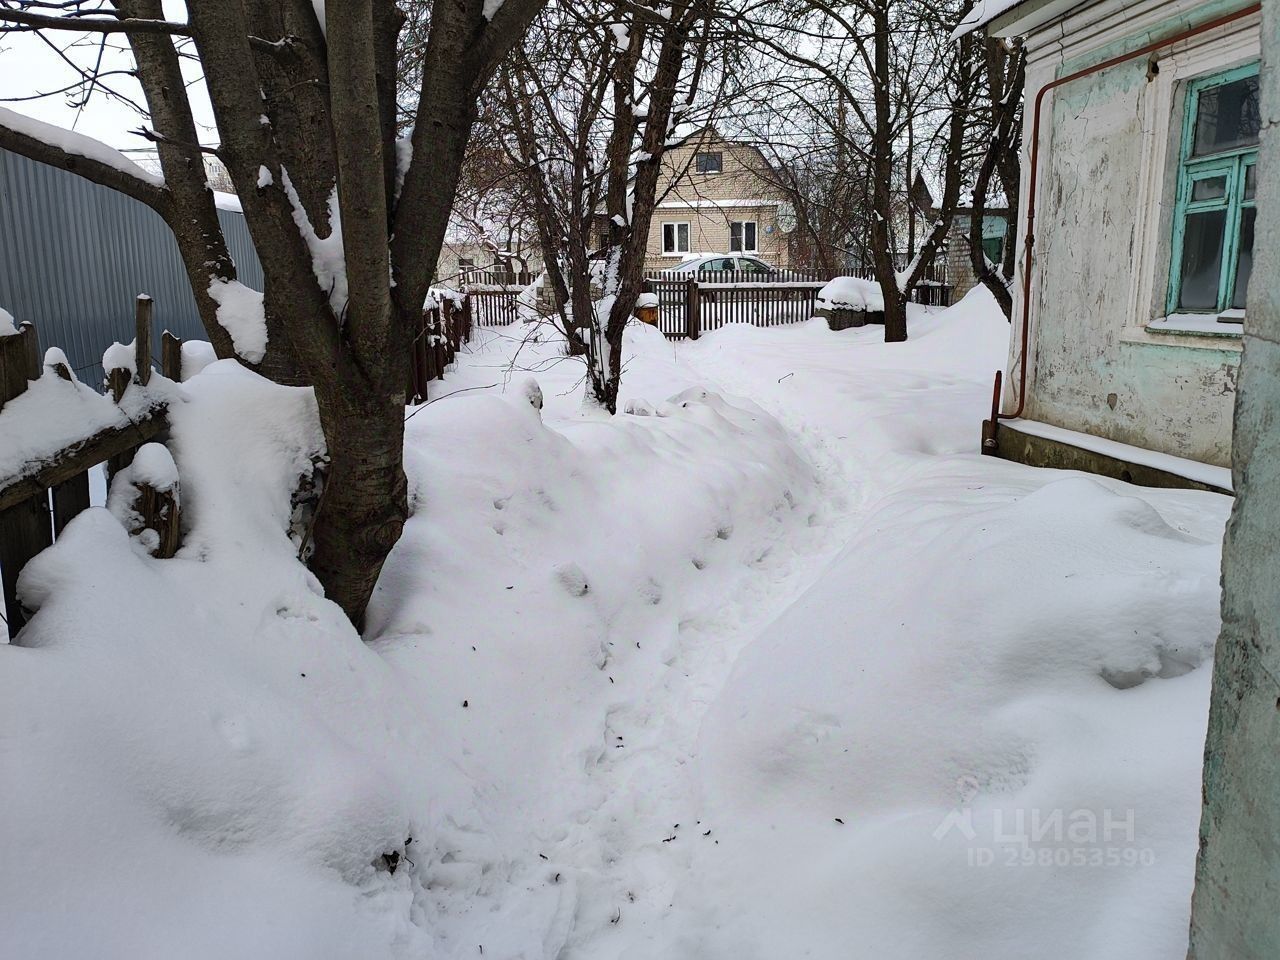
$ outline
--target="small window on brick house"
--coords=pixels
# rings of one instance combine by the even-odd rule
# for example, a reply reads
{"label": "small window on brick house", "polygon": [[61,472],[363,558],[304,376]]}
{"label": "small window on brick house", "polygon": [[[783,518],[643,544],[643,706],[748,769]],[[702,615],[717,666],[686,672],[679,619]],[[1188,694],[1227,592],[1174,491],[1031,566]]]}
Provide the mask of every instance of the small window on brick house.
{"label": "small window on brick house", "polygon": [[700,174],[720,174],[723,170],[723,156],[721,152],[705,152],[695,154],[695,171]]}
{"label": "small window on brick house", "polygon": [[668,222],[662,224],[662,253],[668,255],[688,253],[690,249],[690,226],[688,222]]}
{"label": "small window on brick house", "polygon": [[730,251],[738,253],[757,252],[757,221],[732,221],[730,225]]}

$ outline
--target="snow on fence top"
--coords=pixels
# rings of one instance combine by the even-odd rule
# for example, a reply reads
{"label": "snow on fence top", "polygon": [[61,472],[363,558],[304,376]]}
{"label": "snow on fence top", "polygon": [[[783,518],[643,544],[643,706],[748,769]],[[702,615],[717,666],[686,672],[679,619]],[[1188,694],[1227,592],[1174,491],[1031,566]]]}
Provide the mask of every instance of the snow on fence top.
{"label": "snow on fence top", "polygon": [[113,368],[127,370],[136,380],[117,402],[78,380],[66,365],[65,354],[51,347],[37,369],[28,368],[20,354],[8,349],[0,359],[0,367],[19,387],[0,404],[0,493],[58,462],[97,436],[110,431],[131,432],[145,440],[149,435],[140,425],[182,398],[172,381],[156,377],[147,384],[137,383],[137,364],[131,348],[116,343],[106,352],[105,360]]}
{"label": "snow on fence top", "polygon": [[861,278],[851,277],[836,277],[830,281],[819,291],[815,306],[820,309],[845,309],[875,312],[884,310],[882,293],[878,284]]}

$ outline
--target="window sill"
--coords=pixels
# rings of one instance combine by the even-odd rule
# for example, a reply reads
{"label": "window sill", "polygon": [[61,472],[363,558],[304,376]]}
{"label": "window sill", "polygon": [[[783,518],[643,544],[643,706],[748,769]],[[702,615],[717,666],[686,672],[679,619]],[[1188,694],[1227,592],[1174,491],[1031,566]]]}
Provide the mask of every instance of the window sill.
{"label": "window sill", "polygon": [[1149,321],[1144,324],[1130,324],[1123,329],[1120,335],[1121,342],[1132,344],[1152,344],[1193,349],[1238,353],[1242,348],[1242,325],[1233,323],[1219,323],[1215,315],[1175,315]]}
{"label": "window sill", "polygon": [[1146,326],[1146,330],[1153,333],[1218,337],[1238,338],[1242,336],[1243,328],[1243,311],[1225,311],[1221,314],[1174,314],[1151,321]]}

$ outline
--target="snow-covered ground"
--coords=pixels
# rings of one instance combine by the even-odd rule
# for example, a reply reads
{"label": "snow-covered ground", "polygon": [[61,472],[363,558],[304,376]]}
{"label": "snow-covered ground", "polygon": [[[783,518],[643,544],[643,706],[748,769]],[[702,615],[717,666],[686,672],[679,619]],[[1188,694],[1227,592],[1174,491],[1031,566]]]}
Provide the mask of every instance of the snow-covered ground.
{"label": "snow-covered ground", "polygon": [[[1182,958],[1194,857],[1224,498],[1028,468],[974,455],[992,373],[1003,361],[1009,328],[981,290],[950,310],[914,314],[907,344],[883,345],[879,328],[731,327],[676,345],[646,327],[629,330],[622,405],[633,411],[612,418],[581,408],[581,366],[524,326],[487,329],[407,425],[407,464],[415,512],[383,574],[363,644],[293,556],[289,494],[319,445],[310,397],[218,362],[185,384],[173,441],[188,532],[177,559],[144,557],[106,510],[88,510],[23,575],[28,604],[40,608],[20,647],[0,648],[0,955],[7,957],[606,958]],[[530,403],[530,376],[542,387],[543,410]]]}

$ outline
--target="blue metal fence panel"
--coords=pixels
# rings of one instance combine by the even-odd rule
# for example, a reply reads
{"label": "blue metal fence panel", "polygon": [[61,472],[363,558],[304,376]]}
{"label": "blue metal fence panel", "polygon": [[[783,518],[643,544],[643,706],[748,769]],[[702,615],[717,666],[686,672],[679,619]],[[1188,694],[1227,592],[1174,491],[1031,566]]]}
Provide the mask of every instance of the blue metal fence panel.
{"label": "blue metal fence panel", "polygon": [[[101,355],[114,339],[127,342],[133,339],[134,299],[143,292],[155,299],[156,331],[166,329],[183,338],[206,339],[176,243],[167,225],[154,211],[135,200],[67,172],[0,149],[0,305],[18,320],[36,323],[42,348],[60,346],[81,379],[96,386],[102,381]],[[241,282],[261,291],[262,271],[242,213],[220,209],[218,215]],[[159,336],[152,338],[158,364]]]}

